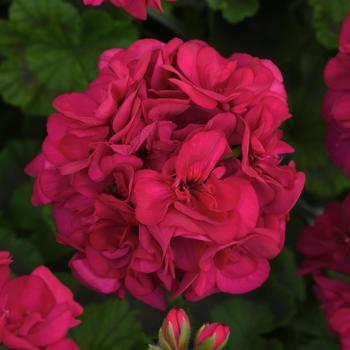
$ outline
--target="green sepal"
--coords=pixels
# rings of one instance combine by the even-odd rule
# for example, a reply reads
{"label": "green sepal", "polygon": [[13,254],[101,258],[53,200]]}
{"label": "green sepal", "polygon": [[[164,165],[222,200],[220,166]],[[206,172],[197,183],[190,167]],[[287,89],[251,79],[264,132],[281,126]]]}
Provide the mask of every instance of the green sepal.
{"label": "green sepal", "polygon": [[159,331],[159,345],[162,350],[173,350],[170,346],[166,339],[164,337],[162,330],[162,328],[160,328]]}
{"label": "green sepal", "polygon": [[167,330],[167,333],[171,349],[174,350],[178,350],[177,342],[176,341],[173,327],[171,323],[169,323],[166,332]]}
{"label": "green sepal", "polygon": [[213,335],[207,339],[202,343],[196,346],[195,350],[213,350],[214,348],[215,341],[216,339],[216,335]]}
{"label": "green sepal", "polygon": [[187,349],[190,339],[191,332],[190,329],[189,325],[187,321],[184,321],[181,328],[179,340],[179,344],[180,350],[184,350]]}
{"label": "green sepal", "polygon": [[197,345],[199,336],[203,329],[205,328],[206,324],[203,324],[198,330],[196,334],[195,341],[195,349],[193,350],[212,350],[212,348],[215,342],[215,335],[214,335],[201,344],[198,344]]}
{"label": "green sepal", "polygon": [[156,345],[153,345],[149,344],[148,349],[149,350],[162,350],[162,348]]}

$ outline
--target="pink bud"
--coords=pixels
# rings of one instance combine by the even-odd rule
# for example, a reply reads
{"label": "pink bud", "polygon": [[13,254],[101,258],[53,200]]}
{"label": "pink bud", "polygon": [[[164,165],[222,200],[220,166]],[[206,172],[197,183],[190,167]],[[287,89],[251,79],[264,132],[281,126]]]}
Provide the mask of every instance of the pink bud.
{"label": "pink bud", "polygon": [[185,350],[188,346],[190,335],[190,322],[188,317],[184,310],[177,308],[173,308],[168,314],[165,319],[159,332],[159,344],[162,349],[181,350]]}
{"label": "pink bud", "polygon": [[212,323],[210,324],[206,324],[201,327],[197,333],[195,341],[195,350],[222,350],[226,344],[229,338],[230,330],[228,326],[224,324],[220,323]]}

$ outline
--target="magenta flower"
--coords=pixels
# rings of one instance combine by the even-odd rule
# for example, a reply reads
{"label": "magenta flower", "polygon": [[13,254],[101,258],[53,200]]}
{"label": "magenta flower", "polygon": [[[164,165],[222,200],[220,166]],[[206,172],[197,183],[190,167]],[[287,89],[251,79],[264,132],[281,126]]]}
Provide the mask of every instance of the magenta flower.
{"label": "magenta flower", "polygon": [[175,38],[168,43],[147,39],[137,41],[128,48],[107,50],[100,58],[98,75],[85,92],[65,94],[55,98],[54,105],[56,112],[48,118],[47,133],[41,152],[26,168],[27,173],[35,177],[32,201],[35,205],[52,204],[59,242],[71,246],[77,251],[70,263],[74,275],[87,286],[103,293],[123,297],[127,291],[144,302],[158,308],[165,308],[166,293],[170,292],[172,297],[182,294],[189,300],[198,300],[216,292],[236,294],[248,292],[260,286],[269,276],[269,260],[279,254],[284,244],[285,223],[303,188],[304,175],[297,171],[293,162],[282,164],[282,156],[294,150],[282,140],[281,124],[290,117],[281,74],[271,61],[239,53],[225,59],[206,43],[197,40],[185,42]]}
{"label": "magenta flower", "polygon": [[[162,7],[161,0],[83,0],[85,5],[99,6],[104,2],[108,2],[116,6],[121,8],[131,15],[135,17],[140,19],[145,20],[147,16],[147,7],[156,9],[157,11],[161,12],[163,11]],[[169,1],[177,1],[175,0],[166,0]]]}
{"label": "magenta flower", "polygon": [[46,267],[42,266],[34,270],[30,275],[17,277],[12,279],[9,276],[9,265],[10,261],[8,252],[0,252],[0,343],[11,349],[18,350],[22,349],[69,350],[78,350],[79,348],[73,341],[64,338],[71,328],[77,326],[80,322],[75,318],[83,312],[82,307],[74,301],[71,291],[60,282]]}

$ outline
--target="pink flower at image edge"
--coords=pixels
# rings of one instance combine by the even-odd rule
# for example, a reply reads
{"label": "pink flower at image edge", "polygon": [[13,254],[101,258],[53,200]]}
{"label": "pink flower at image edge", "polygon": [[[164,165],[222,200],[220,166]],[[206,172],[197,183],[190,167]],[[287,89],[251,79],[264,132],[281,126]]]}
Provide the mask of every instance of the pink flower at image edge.
{"label": "pink flower at image edge", "polygon": [[[145,20],[147,16],[147,7],[152,8],[160,12],[163,12],[161,1],[163,0],[83,0],[84,4],[87,5],[98,6],[102,4],[103,2],[110,3],[116,6],[121,8],[131,15],[141,20]],[[166,0],[173,2],[177,0]]]}
{"label": "pink flower at image edge", "polygon": [[324,75],[325,83],[328,89],[324,98],[323,111],[324,117],[327,124],[327,130],[326,141],[328,150],[331,157],[335,164],[342,168],[349,177],[350,175],[350,85],[350,13],[344,21],[340,35],[339,46],[339,51],[337,55],[329,61],[325,69]]}
{"label": "pink flower at image edge", "polygon": [[42,266],[37,268],[29,275],[11,278],[9,266],[11,260],[8,252],[0,252],[0,344],[3,344],[10,349],[33,349],[56,350],[78,350],[79,348],[73,340],[67,339],[65,337],[69,330],[77,325],[81,322],[76,319],[83,311],[82,307],[74,301],[71,291],[58,280],[46,267]]}

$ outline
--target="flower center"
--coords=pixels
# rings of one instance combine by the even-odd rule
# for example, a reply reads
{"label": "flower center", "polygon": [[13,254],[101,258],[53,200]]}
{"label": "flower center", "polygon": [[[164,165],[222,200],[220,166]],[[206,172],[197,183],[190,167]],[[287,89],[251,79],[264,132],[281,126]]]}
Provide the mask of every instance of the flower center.
{"label": "flower center", "polygon": [[182,183],[177,186],[176,185],[175,192],[178,199],[184,201],[189,202],[190,200],[191,195],[190,192],[185,184]]}
{"label": "flower center", "polygon": [[107,187],[107,192],[114,196],[116,198],[120,200],[125,200],[128,196],[128,192],[126,187],[119,185],[115,182],[113,183]]}
{"label": "flower center", "polygon": [[186,201],[184,202],[190,203],[191,201],[191,194],[190,192],[192,185],[188,183],[183,182],[180,178],[176,179],[173,185],[177,199],[181,201]]}

